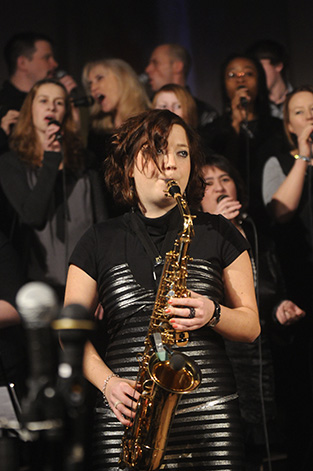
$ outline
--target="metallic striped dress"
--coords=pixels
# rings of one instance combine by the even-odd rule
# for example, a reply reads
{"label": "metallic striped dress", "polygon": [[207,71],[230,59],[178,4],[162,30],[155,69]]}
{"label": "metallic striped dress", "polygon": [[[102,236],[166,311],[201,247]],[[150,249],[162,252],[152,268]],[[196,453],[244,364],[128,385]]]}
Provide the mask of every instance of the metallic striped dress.
{"label": "metallic striped dress", "polygon": [[[151,262],[138,238],[129,225],[129,214],[96,226],[86,233],[71,257],[71,262],[84,270],[97,281],[100,299],[104,307],[107,338],[105,361],[114,372],[123,378],[136,379],[138,368],[137,354],[143,351],[145,339],[155,298],[155,293]],[[226,354],[222,337],[208,327],[190,332],[189,344],[181,350],[196,361],[202,372],[202,382],[199,389],[182,397],[172,425],[164,461],[161,469],[185,471],[241,471],[243,467],[243,449],[241,423],[235,383],[231,366]],[[223,303],[222,270],[247,248],[245,241],[232,225],[220,217],[199,214],[195,222],[195,237],[192,243],[190,253],[193,259],[188,266],[188,288]],[[102,397],[99,393],[94,415],[93,455],[93,471],[118,471],[122,437],[124,429],[108,406],[104,404]],[[155,221],[149,229],[149,220],[145,221],[154,240],[162,241],[167,230],[169,218],[178,217],[175,210]]]}

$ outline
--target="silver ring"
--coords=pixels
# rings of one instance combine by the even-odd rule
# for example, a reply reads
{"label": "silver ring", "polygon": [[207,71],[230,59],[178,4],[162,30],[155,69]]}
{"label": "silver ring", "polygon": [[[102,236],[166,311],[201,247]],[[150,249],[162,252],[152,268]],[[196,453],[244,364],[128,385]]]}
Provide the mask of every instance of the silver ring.
{"label": "silver ring", "polygon": [[192,319],[195,318],[195,308],[193,307],[189,307],[189,311],[190,311],[188,318]]}
{"label": "silver ring", "polygon": [[114,408],[116,408],[117,410],[117,406],[120,404],[122,404],[122,401],[118,400],[120,401],[116,401],[115,405],[114,403]]}

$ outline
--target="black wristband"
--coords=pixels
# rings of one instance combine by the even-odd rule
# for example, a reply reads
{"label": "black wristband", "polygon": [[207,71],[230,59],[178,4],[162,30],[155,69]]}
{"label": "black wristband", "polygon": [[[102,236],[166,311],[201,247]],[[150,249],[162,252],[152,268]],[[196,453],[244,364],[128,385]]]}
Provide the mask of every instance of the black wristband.
{"label": "black wristband", "polygon": [[215,309],[211,318],[206,325],[212,328],[213,328],[217,325],[220,320],[221,312],[221,308],[219,304],[214,300],[210,298],[213,303],[214,303]]}

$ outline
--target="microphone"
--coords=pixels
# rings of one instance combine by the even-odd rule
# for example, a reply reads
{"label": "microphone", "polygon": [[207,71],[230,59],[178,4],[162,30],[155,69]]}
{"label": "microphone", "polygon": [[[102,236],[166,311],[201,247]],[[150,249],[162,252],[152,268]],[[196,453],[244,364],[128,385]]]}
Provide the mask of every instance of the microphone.
{"label": "microphone", "polygon": [[50,119],[48,126],[52,124],[54,124],[60,127],[60,128],[55,134],[55,140],[59,141],[61,144],[63,137],[61,131],[61,123],[58,121],[54,119]]}
{"label": "microphone", "polygon": [[142,85],[146,85],[147,84],[149,80],[149,77],[145,72],[141,74],[138,77],[139,81]]}
{"label": "microphone", "polygon": [[313,131],[312,131],[309,136],[309,138],[311,141],[312,143],[313,141]]}
{"label": "microphone", "polygon": [[71,470],[82,469],[81,465],[85,459],[85,453],[87,438],[87,430],[88,416],[91,412],[87,406],[86,399],[86,394],[87,382],[83,375],[82,366],[83,360],[84,348],[89,332],[94,329],[94,322],[86,308],[78,304],[72,304],[63,308],[58,319],[54,320],[52,324],[53,329],[59,332],[59,337],[61,342],[62,348],[59,358],[58,377],[57,390],[61,395],[66,408],[66,423],[67,437],[65,445],[65,469]]}
{"label": "microphone", "polygon": [[[241,96],[240,99],[240,106],[243,108],[247,108],[248,106],[248,102],[249,104],[247,97],[243,96]],[[238,86],[237,90],[245,88],[247,88],[243,85],[239,85],[241,86]]]}
{"label": "microphone", "polygon": [[39,282],[30,282],[23,286],[18,292],[16,298],[17,309],[22,318],[26,331],[30,374],[28,380],[28,393],[22,402],[22,418],[29,430],[33,432],[45,430],[52,431],[61,427],[60,421],[57,419],[61,417],[61,406],[54,387],[56,375],[57,355],[55,341],[52,336],[52,331],[50,326],[51,322],[56,316],[58,306],[56,294],[50,287],[43,283]]}
{"label": "microphone", "polygon": [[93,105],[95,101],[93,97],[90,95],[86,95],[88,96],[85,96],[74,98],[71,99],[71,103],[76,107],[88,107]]}
{"label": "microphone", "polygon": [[222,194],[220,195],[219,195],[217,199],[217,203],[218,203],[225,198],[229,196],[226,194]]}
{"label": "microphone", "polygon": [[[249,218],[248,214],[246,212],[242,212],[240,209],[239,213],[239,216],[237,217],[239,217],[241,221],[245,220]],[[230,195],[224,194],[220,194],[222,195],[219,195],[217,199],[217,203],[218,203],[224,199],[225,198],[229,196]]]}

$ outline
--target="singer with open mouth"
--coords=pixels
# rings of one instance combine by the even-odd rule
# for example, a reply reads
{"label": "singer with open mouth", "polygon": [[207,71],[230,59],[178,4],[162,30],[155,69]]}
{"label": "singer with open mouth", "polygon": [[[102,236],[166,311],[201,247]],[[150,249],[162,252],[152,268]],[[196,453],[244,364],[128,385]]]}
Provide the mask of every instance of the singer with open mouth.
{"label": "singer with open mouth", "polygon": [[203,133],[203,137],[206,147],[221,155],[225,156],[239,172],[244,182],[248,198],[248,209],[257,226],[258,230],[264,232],[267,215],[262,203],[261,184],[261,174],[265,158],[283,148],[284,142],[284,134],[282,122],[277,118],[271,117],[265,73],[259,61],[249,55],[234,53],[229,56],[221,66],[221,90],[223,102],[223,114],[214,121]]}
{"label": "singer with open mouth", "polygon": [[[191,208],[199,206],[204,190],[200,176],[201,154],[196,134],[180,117],[167,110],[152,110],[125,121],[113,138],[107,165],[106,179],[116,198],[121,198],[134,208],[124,215],[95,226],[84,235],[71,256],[65,298],[65,304],[76,303],[84,305],[93,313],[98,303],[102,305],[107,338],[104,358],[100,356],[91,342],[86,345],[84,364],[85,375],[99,390],[95,413],[93,469],[117,471],[122,448],[121,444],[125,425],[129,433],[136,422],[136,401],[146,404],[135,381],[138,370],[138,355],[143,352],[153,310],[158,286],[166,286],[167,273],[175,273],[177,264],[173,262],[172,269],[163,274],[162,269],[165,260],[171,259],[176,242],[184,244],[184,225],[179,206],[168,190],[169,182],[175,181],[191,210],[194,232],[189,249],[192,259],[187,262],[187,287],[189,296],[183,297],[175,296],[175,289],[179,289],[180,276],[171,280],[169,291],[162,292],[160,299],[164,321],[160,325],[160,335],[173,331],[178,332],[177,344],[172,345],[174,351],[188,354],[197,363],[203,377],[198,389],[182,395],[169,435],[162,469],[192,470],[205,469],[243,470],[243,446],[235,382],[222,337],[251,342],[259,335],[260,329],[253,284],[252,272],[246,241],[230,222],[219,216],[196,212]],[[139,435],[138,445],[146,431],[148,416],[139,421],[139,427],[133,431]],[[179,345],[182,333],[190,335],[187,344]],[[159,343],[155,351],[163,351]],[[143,453],[150,451],[144,446]]]}
{"label": "singer with open mouth", "polygon": [[102,193],[102,185],[96,172],[91,169],[90,155],[86,152],[74,124],[69,96],[64,86],[54,79],[45,79],[35,84],[25,99],[10,142],[11,151],[2,156],[0,162],[0,182],[10,210],[11,220],[6,221],[6,228],[22,260],[27,281],[43,281],[53,286],[63,301],[68,257],[78,240],[88,227],[106,217],[106,210]]}
{"label": "singer with open mouth", "polygon": [[91,109],[88,142],[88,147],[98,157],[99,162],[103,162],[105,155],[105,151],[109,138],[115,131],[125,120],[152,107],[144,87],[135,72],[129,64],[121,59],[112,58],[110,59],[100,59],[87,63],[84,67],[82,76],[82,80],[87,93],[91,95],[94,99],[94,104]]}

